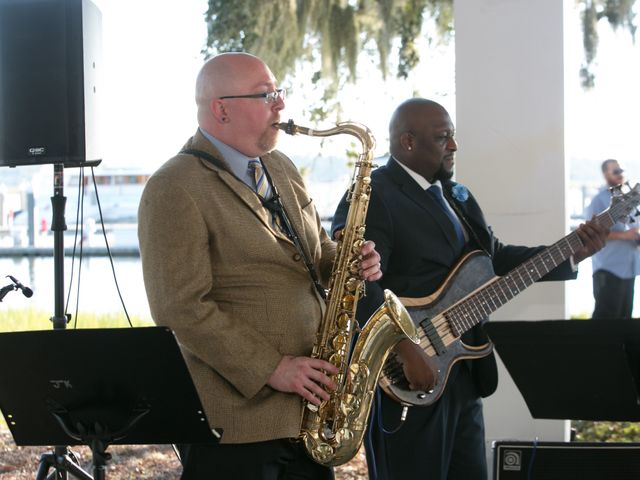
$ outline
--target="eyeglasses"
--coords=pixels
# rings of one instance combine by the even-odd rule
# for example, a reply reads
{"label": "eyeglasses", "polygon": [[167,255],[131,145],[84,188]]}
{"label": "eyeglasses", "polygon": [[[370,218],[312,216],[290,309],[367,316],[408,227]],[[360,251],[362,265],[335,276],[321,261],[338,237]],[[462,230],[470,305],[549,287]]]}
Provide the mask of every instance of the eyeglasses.
{"label": "eyeglasses", "polygon": [[271,92],[266,92],[254,94],[240,95],[233,95],[217,97],[220,99],[226,99],[249,98],[262,98],[266,104],[275,103],[279,99],[285,100],[286,93],[286,89],[277,89]]}
{"label": "eyeglasses", "polygon": [[611,171],[615,175],[621,175],[624,171],[624,170],[620,168],[617,168]]}

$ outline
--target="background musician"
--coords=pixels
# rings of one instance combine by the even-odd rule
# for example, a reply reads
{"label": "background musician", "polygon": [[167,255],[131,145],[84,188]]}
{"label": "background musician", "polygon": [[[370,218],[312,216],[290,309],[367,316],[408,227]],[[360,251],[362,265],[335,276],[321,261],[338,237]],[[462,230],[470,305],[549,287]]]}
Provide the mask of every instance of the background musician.
{"label": "background musician", "polygon": [[[592,260],[593,272],[593,292],[595,303],[592,319],[628,319],[632,317],[635,278],[640,272],[640,254],[638,248],[640,235],[637,224],[617,222],[610,229],[605,247],[594,255]],[[610,188],[622,185],[625,181],[624,171],[616,160],[608,159],[603,162],[601,168],[605,185],[592,200],[585,213],[589,218],[602,212],[609,207],[612,196]]]}
{"label": "background musician", "polygon": [[[453,122],[441,104],[415,97],[402,103],[393,114],[389,126],[391,159],[372,174],[372,193],[366,221],[366,238],[373,240],[381,257],[383,277],[380,281],[367,284],[367,296],[361,299],[358,310],[359,318],[366,319],[381,302],[382,288],[388,288],[400,297],[421,297],[432,294],[445,280],[452,268],[465,252],[483,249],[491,256],[495,273],[500,276],[518,265],[545,247],[531,248],[502,244],[492,233],[476,200],[465,187],[452,181],[457,146]],[[396,433],[386,433],[399,425],[402,406],[380,392],[373,410],[365,442],[370,479],[479,480],[487,478],[483,415],[480,397],[492,394],[498,385],[495,358],[492,354],[479,360],[458,362],[453,367],[442,397],[431,406],[410,408],[405,422]],[[420,347],[404,340],[395,348],[403,364],[405,375],[412,389],[428,391],[434,384],[433,363]],[[584,245],[573,257],[557,267],[544,280],[570,279],[576,276],[574,265],[603,246],[606,232],[592,220],[579,227],[578,234]],[[477,345],[487,342],[481,328],[476,326],[464,336],[465,343]],[[337,232],[344,224],[347,205],[344,198],[336,211],[332,231]]]}

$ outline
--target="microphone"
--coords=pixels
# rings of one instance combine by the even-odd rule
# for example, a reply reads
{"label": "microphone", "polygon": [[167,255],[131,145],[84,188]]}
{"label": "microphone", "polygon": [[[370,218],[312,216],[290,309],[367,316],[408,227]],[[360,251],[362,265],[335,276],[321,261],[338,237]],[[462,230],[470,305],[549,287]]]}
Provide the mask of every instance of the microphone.
{"label": "microphone", "polygon": [[24,296],[28,298],[32,296],[33,294],[33,290],[23,285],[14,277],[10,275],[6,277],[10,278],[17,288],[21,290]]}

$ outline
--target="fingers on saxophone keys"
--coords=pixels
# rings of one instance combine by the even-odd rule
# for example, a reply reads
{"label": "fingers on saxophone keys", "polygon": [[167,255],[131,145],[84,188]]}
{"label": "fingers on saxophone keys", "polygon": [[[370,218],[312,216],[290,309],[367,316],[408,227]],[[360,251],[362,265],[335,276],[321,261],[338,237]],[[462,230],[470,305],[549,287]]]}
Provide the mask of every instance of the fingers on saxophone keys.
{"label": "fingers on saxophone keys", "polygon": [[359,272],[362,279],[370,281],[376,281],[382,277],[380,262],[381,258],[379,254],[375,249],[375,245],[371,240],[364,243],[361,251],[360,268]]}
{"label": "fingers on saxophone keys", "polygon": [[334,375],[339,372],[338,368],[326,361],[319,359],[308,358],[306,361],[306,366],[304,370],[304,380],[297,391],[301,396],[314,405],[320,405],[321,401],[326,401],[330,399],[330,392],[335,390],[337,386],[329,375]]}
{"label": "fingers on saxophone keys", "polygon": [[377,266],[373,268],[366,272],[363,272],[363,279],[364,279],[368,281],[375,281],[379,280],[382,276],[382,273],[380,269],[380,265],[378,264]]}
{"label": "fingers on saxophone keys", "polygon": [[315,405],[320,405],[323,401],[327,401],[331,398],[328,392],[327,392],[315,382],[311,381],[305,386],[302,396],[311,403]]}
{"label": "fingers on saxophone keys", "polygon": [[310,365],[314,370],[319,371],[321,370],[333,375],[339,373],[339,369],[331,363],[327,361],[319,359],[311,359]]}
{"label": "fingers on saxophone keys", "polygon": [[325,389],[330,391],[334,391],[337,386],[333,380],[328,376],[324,372],[316,371],[309,375],[309,377],[315,385],[319,385],[321,389]]}
{"label": "fingers on saxophone keys", "polygon": [[376,281],[382,277],[381,267],[379,261],[373,265],[369,267],[360,270],[360,275],[361,279],[369,281]]}

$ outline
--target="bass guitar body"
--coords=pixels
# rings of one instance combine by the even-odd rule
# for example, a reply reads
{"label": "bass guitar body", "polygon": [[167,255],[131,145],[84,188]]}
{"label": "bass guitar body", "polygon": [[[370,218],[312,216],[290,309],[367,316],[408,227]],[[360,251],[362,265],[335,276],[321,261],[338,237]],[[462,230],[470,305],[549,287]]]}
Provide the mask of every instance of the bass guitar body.
{"label": "bass guitar body", "polygon": [[379,383],[383,390],[395,400],[404,405],[417,406],[427,406],[433,404],[443,393],[452,366],[460,360],[481,358],[491,353],[493,346],[490,342],[480,346],[470,346],[461,341],[459,332],[452,328],[446,316],[447,310],[454,306],[495,277],[490,258],[484,252],[474,251],[463,257],[437,291],[428,297],[416,298],[400,298],[410,315],[419,332],[420,346],[432,360],[437,369],[437,383],[432,391],[411,390],[404,375],[402,365],[395,353],[390,354],[385,364]]}
{"label": "bass guitar body", "polygon": [[[390,355],[386,363],[379,383],[386,393],[403,405],[427,406],[435,402],[442,394],[452,367],[459,360],[480,358],[492,352],[492,343],[479,346],[467,346],[459,338],[474,326],[487,320],[489,315],[564,262],[584,246],[578,234],[574,231],[550,246],[542,250],[503,276],[495,276],[490,258],[484,252],[476,251],[469,253],[458,262],[438,290],[428,297],[418,298],[400,298],[418,329],[420,338],[420,346],[437,367],[437,384],[432,391],[411,391],[404,376],[403,367],[395,354]],[[640,203],[640,183],[624,194],[621,186],[612,189],[612,198],[610,207],[595,218],[596,222],[608,230],[615,222],[627,220]]]}

